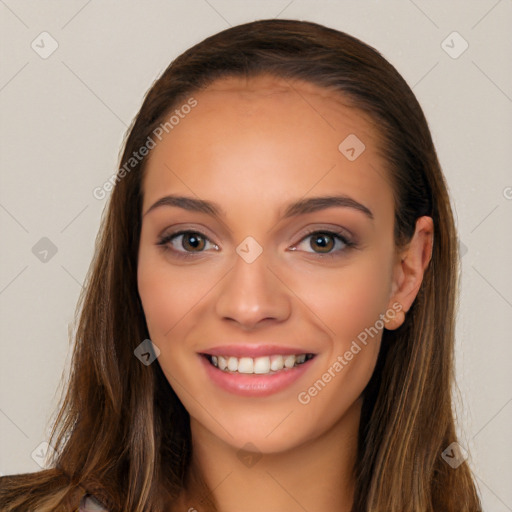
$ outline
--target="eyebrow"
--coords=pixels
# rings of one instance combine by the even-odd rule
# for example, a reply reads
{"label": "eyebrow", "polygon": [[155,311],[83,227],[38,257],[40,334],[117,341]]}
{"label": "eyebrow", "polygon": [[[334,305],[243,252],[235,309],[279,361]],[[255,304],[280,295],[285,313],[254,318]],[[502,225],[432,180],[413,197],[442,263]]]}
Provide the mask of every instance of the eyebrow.
{"label": "eyebrow", "polygon": [[[318,211],[334,207],[341,207],[354,209],[363,213],[370,219],[374,219],[372,211],[367,207],[349,196],[341,195],[323,196],[297,200],[287,205],[283,214],[282,219]],[[171,195],[167,195],[156,201],[143,215],[144,216],[157,208],[164,206],[173,207],[178,207],[190,211],[204,213],[219,218],[227,216],[225,212],[217,203],[209,201],[185,196]]]}

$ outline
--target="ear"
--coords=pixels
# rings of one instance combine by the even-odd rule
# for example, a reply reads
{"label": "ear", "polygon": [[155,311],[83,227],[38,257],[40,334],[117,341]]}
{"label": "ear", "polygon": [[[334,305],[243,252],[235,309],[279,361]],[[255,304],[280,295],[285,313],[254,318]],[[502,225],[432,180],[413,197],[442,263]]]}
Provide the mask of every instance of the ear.
{"label": "ear", "polygon": [[[409,244],[397,254],[396,261],[394,265],[392,286],[388,308],[398,311],[395,317],[386,323],[386,329],[392,330],[401,326],[405,319],[405,315],[410,308],[416,297],[422,283],[425,270],[430,262],[432,256],[433,242],[433,218],[426,216],[417,218],[415,232]],[[401,308],[397,308],[397,303],[400,304]]]}

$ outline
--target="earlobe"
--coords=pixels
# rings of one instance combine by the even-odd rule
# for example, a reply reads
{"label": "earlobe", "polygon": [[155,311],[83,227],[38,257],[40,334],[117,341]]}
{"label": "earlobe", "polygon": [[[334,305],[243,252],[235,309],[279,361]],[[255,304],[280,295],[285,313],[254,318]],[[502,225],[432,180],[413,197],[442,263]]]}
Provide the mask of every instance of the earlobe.
{"label": "earlobe", "polygon": [[398,328],[405,320],[405,315],[409,310],[417,295],[422,283],[425,271],[429,264],[432,256],[433,244],[433,221],[431,217],[424,216],[417,219],[415,232],[411,240],[407,246],[400,254],[394,270],[394,274],[389,307],[396,303],[401,304],[401,309],[396,313],[395,317],[386,323],[386,328],[392,330]]}
{"label": "earlobe", "polygon": [[[387,321],[385,325],[385,328],[389,330],[394,330],[398,328],[404,323],[405,319],[405,312],[403,308],[398,311],[395,312],[395,316]],[[397,304],[399,303],[394,303]]]}

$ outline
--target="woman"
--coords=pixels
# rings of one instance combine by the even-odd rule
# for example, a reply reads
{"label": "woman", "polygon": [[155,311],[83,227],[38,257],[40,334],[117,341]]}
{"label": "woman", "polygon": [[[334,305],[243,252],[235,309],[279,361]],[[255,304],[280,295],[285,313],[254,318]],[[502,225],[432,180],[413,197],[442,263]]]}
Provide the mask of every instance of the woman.
{"label": "woman", "polygon": [[375,50],[353,37],[313,23],[288,20],[264,20],[234,27],[206,39],[177,58],[150,89],[129,133],[83,297],[68,392],[51,438],[57,453],[52,470],[0,479],[0,510],[14,511],[87,510],[132,511],[223,511],[290,510],[418,512],[475,512],[481,507],[469,468],[457,447],[452,409],[454,312],[457,284],[456,236],[448,193],[424,115],[414,95],[397,71]]}

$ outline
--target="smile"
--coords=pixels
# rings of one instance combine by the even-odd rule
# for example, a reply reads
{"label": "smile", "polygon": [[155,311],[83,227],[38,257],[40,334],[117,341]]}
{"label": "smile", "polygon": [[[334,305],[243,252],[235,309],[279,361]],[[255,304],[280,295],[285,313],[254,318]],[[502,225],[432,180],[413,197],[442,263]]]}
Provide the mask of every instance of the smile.
{"label": "smile", "polygon": [[313,371],[309,369],[316,365],[317,354],[308,353],[286,354],[272,354],[258,355],[254,357],[245,356],[239,353],[239,357],[233,356],[227,356],[227,351],[225,356],[218,350],[216,354],[198,353],[199,360],[209,381],[217,387],[232,394],[248,397],[267,397],[290,388],[307,373]]}
{"label": "smile", "polygon": [[277,354],[268,356],[254,357],[243,357],[212,355],[205,354],[205,356],[213,366],[223,371],[235,373],[252,374],[271,374],[303,364],[314,357],[314,354],[309,353],[305,354],[293,354],[283,355]]}

